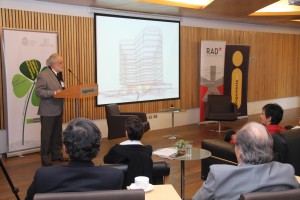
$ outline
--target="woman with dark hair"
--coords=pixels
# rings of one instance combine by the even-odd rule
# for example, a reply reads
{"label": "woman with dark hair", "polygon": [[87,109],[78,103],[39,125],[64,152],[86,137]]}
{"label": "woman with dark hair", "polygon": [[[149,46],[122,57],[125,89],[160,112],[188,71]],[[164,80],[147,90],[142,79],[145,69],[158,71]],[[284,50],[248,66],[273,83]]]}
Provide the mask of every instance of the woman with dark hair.
{"label": "woman with dark hair", "polygon": [[283,110],[280,105],[276,104],[267,104],[262,108],[262,112],[260,116],[261,118],[261,123],[266,126],[267,129],[270,134],[272,134],[280,132],[285,130],[285,128],[281,127],[279,124],[281,121],[283,117]]}
{"label": "woman with dark hair", "polygon": [[125,124],[126,136],[128,140],[124,141],[119,144],[114,145],[104,157],[104,163],[114,164],[115,163],[128,163],[128,168],[127,175],[125,183],[127,186],[134,182],[134,178],[137,176],[145,176],[149,177],[151,183],[152,181],[152,174],[153,162],[151,158],[152,154],[152,146],[148,145],[144,146],[141,142],[142,137],[144,133],[142,121],[139,117],[131,117],[127,119]]}
{"label": "woman with dark hair", "polygon": [[[269,103],[271,104],[266,104],[262,109],[262,113],[260,114],[261,124],[263,124],[271,135],[278,133],[282,131],[287,130],[279,125],[283,117],[283,110],[280,105],[279,105],[275,103]],[[225,139],[224,140],[231,143],[231,144],[235,144],[235,138],[236,136],[234,131],[229,131],[226,135]]]}

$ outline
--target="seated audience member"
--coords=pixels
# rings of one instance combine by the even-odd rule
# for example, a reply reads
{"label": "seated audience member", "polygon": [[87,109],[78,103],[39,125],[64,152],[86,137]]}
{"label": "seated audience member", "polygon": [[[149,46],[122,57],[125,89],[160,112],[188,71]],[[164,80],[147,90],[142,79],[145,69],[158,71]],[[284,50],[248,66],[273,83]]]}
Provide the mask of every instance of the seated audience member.
{"label": "seated audience member", "polygon": [[127,186],[134,182],[134,178],[137,176],[145,176],[149,177],[151,183],[152,181],[152,174],[153,162],[151,158],[152,154],[152,146],[148,145],[143,145],[140,141],[144,133],[143,128],[142,120],[137,117],[131,117],[126,120],[125,126],[125,130],[126,136],[128,140],[124,141],[119,144],[114,145],[104,157],[104,163],[114,164],[117,163],[128,163],[127,178],[126,184]]}
{"label": "seated audience member", "polygon": [[71,121],[63,133],[63,148],[70,158],[69,164],[62,166],[53,166],[40,168],[36,171],[33,182],[28,189],[25,200],[32,200],[36,193],[65,192],[74,192],[87,191],[106,190],[121,189],[123,181],[123,174],[121,170],[116,169],[106,166],[94,166],[92,159],[96,157],[100,149],[101,143],[101,132],[95,124],[89,120],[84,118],[78,118]]}
{"label": "seated audience member", "polygon": [[273,156],[272,145],[273,145],[272,136],[269,134],[264,126],[256,122],[250,122],[245,125],[238,131],[236,137],[235,152],[239,166],[220,164],[210,166],[210,171],[206,180],[198,191],[193,197],[192,200],[217,199],[223,199],[238,200],[241,194],[246,193],[262,191],[275,191],[299,188],[299,183],[296,181],[294,168],[289,164],[284,164],[277,162],[271,161]]}
{"label": "seated audience member", "polygon": [[[261,122],[267,129],[270,134],[273,134],[278,133],[285,130],[285,128],[281,127],[279,124],[281,121],[283,117],[283,110],[280,105],[273,103],[271,104],[267,104],[262,108],[262,112],[260,116],[261,120]],[[229,131],[226,135],[224,140],[233,144],[235,143],[235,132],[233,131]]]}
{"label": "seated audience member", "polygon": [[276,104],[267,104],[262,108],[261,119],[261,123],[266,126],[267,129],[270,134],[272,134],[280,132],[285,130],[284,128],[279,125],[283,117],[283,110],[280,105]]}

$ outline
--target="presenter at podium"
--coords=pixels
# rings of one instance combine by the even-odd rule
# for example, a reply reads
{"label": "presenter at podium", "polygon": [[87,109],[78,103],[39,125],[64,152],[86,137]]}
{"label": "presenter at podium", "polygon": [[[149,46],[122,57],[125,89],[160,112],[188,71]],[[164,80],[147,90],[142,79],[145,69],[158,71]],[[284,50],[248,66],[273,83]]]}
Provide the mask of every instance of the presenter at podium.
{"label": "presenter at podium", "polygon": [[54,98],[54,94],[55,95],[60,92],[64,89],[64,82],[62,77],[63,65],[63,59],[60,55],[55,53],[48,58],[46,62],[48,68],[42,71],[38,74],[37,79],[35,91],[37,96],[40,97],[40,103],[38,111],[38,115],[40,115],[41,121],[41,148],[40,152],[41,156],[41,161],[43,166],[50,166],[52,161],[65,161],[62,154],[62,119],[64,99],[62,98]]}

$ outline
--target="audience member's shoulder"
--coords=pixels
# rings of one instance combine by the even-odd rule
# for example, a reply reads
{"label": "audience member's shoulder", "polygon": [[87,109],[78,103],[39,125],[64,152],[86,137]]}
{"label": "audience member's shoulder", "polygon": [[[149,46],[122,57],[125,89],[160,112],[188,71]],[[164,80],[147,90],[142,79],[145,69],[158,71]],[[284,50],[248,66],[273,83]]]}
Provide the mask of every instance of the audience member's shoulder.
{"label": "audience member's shoulder", "polygon": [[38,75],[39,76],[44,75],[48,73],[49,73],[50,68],[48,67],[46,68],[44,69],[46,70],[42,70]]}
{"label": "audience member's shoulder", "polygon": [[[220,180],[222,180],[231,177],[231,176],[236,174],[239,171],[244,169],[240,169],[238,166],[225,164],[215,164],[210,166],[210,171],[209,173],[211,177],[214,177]],[[246,171],[246,169],[243,170]]]}
{"label": "audience member's shoulder", "polygon": [[116,144],[110,149],[122,148],[122,145],[118,144]]}
{"label": "audience member's shoulder", "polygon": [[211,171],[228,170],[234,170],[238,167],[234,165],[224,164],[213,164],[215,165],[211,165],[210,168]]}
{"label": "audience member's shoulder", "polygon": [[284,169],[294,171],[294,167],[290,164],[286,163],[282,163],[277,161],[273,161],[269,163],[273,168]]}
{"label": "audience member's shoulder", "polygon": [[46,167],[42,167],[36,170],[36,174],[51,174],[53,172],[54,174],[54,172],[56,173],[62,170],[64,170],[64,167],[62,166],[48,166]]}
{"label": "audience member's shoulder", "polygon": [[145,147],[152,151],[153,151],[153,147],[150,145],[145,145]]}

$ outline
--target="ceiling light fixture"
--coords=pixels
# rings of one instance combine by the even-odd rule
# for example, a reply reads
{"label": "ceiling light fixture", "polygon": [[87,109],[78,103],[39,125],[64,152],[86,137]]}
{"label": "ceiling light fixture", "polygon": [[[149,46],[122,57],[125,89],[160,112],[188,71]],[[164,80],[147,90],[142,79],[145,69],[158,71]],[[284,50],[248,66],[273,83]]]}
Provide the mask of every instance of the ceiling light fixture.
{"label": "ceiling light fixture", "polygon": [[295,15],[299,15],[300,13],[300,8],[299,6],[291,5],[288,2],[288,0],[281,0],[277,2],[263,8],[249,15],[252,16],[280,16]]}
{"label": "ceiling light fixture", "polygon": [[214,0],[137,0],[135,1],[142,2],[151,3],[155,4],[159,4],[171,6],[181,7],[188,8],[199,9],[203,9],[213,1]]}

